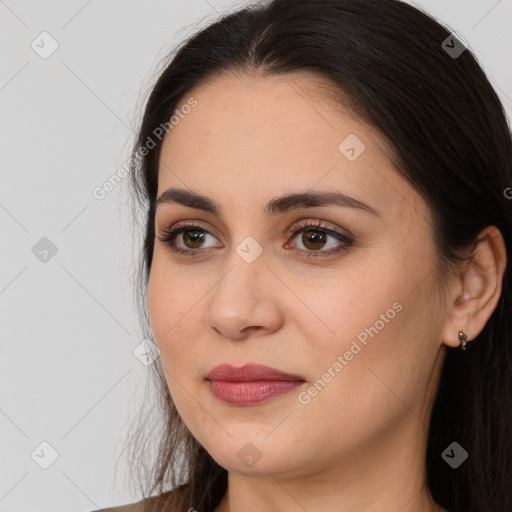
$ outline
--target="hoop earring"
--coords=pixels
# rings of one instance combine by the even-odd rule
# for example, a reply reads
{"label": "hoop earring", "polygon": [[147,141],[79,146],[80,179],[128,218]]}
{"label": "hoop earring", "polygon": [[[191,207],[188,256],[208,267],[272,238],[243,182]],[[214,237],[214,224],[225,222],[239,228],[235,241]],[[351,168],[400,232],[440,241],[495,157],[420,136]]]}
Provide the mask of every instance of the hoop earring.
{"label": "hoop earring", "polygon": [[461,348],[462,351],[466,351],[466,346],[469,341],[466,334],[465,335],[464,331],[460,330],[458,336],[459,334],[459,340]]}

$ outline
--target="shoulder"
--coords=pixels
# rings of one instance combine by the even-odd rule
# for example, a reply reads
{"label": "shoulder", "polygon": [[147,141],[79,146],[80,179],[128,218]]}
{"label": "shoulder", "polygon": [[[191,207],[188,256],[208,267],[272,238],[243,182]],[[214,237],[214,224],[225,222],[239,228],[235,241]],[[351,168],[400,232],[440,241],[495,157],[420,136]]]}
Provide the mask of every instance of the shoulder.
{"label": "shoulder", "polygon": [[149,504],[147,503],[153,504],[157,502],[162,499],[164,499],[170,495],[172,491],[168,491],[158,496],[146,498],[142,500],[129,504],[96,510],[93,512],[142,512],[143,506]]}
{"label": "shoulder", "polygon": [[119,506],[102,509],[93,512],[139,512],[141,511],[141,507],[140,502],[136,502],[138,503],[135,503]]}
{"label": "shoulder", "polygon": [[140,502],[136,502],[138,503],[134,503],[120,506],[106,508],[95,511],[93,512],[140,512],[141,510],[141,506]]}

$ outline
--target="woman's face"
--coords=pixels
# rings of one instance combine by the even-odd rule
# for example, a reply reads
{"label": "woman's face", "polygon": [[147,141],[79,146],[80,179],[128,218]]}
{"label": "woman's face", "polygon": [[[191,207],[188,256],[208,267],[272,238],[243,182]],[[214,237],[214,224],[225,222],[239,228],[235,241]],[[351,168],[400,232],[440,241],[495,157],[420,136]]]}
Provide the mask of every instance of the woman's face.
{"label": "woman's face", "polygon": [[[195,89],[182,102],[195,98],[194,108],[181,108],[178,122],[164,139],[159,165],[158,197],[171,188],[203,196],[218,210],[181,205],[184,195],[158,203],[155,219],[156,236],[165,237],[165,230],[187,224],[189,231],[176,234],[173,247],[190,253],[175,253],[170,246],[156,237],[148,291],[150,317],[170,393],[187,427],[218,463],[230,471],[247,474],[298,475],[336,468],[346,463],[372,465],[396,443],[417,459],[419,442],[424,437],[444,351],[442,333],[446,320],[436,272],[429,211],[424,201],[395,169],[378,134],[320,93],[312,76],[298,74],[259,79],[223,76]],[[236,367],[251,363],[265,365],[299,377],[299,382],[270,398],[256,394],[255,402],[237,402],[237,389],[258,389],[258,384],[214,384],[215,390],[223,387],[232,403],[213,393],[208,374],[215,366],[226,363]],[[305,194],[343,194],[352,198],[338,204],[276,199],[286,195]],[[283,383],[269,385],[284,390]]]}

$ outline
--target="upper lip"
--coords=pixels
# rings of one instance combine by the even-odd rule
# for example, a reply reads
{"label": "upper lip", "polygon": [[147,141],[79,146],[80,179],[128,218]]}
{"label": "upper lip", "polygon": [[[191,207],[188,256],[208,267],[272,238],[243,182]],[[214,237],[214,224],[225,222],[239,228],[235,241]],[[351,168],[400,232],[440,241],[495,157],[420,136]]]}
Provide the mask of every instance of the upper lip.
{"label": "upper lip", "polygon": [[221,364],[213,368],[206,377],[207,380],[219,380],[226,381],[245,382],[261,380],[278,381],[304,381],[304,378],[301,376],[284,372],[277,369],[262,365],[256,364],[247,364],[238,368],[228,364]]}

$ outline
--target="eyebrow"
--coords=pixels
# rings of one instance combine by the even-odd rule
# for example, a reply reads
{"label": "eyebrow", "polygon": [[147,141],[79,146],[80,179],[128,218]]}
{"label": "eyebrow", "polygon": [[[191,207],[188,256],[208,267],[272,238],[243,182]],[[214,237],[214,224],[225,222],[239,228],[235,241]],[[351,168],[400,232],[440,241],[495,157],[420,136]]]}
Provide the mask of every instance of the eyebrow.
{"label": "eyebrow", "polygon": [[[338,206],[362,210],[376,216],[380,216],[379,212],[365,203],[357,199],[336,191],[313,191],[288,194],[274,198],[267,203],[262,211],[268,215],[275,215],[298,209],[326,206]],[[216,204],[211,198],[197,193],[182,189],[173,188],[169,188],[162,193],[155,201],[155,207],[161,203],[178,204],[192,208],[203,210],[218,216],[221,214],[221,206]]]}

